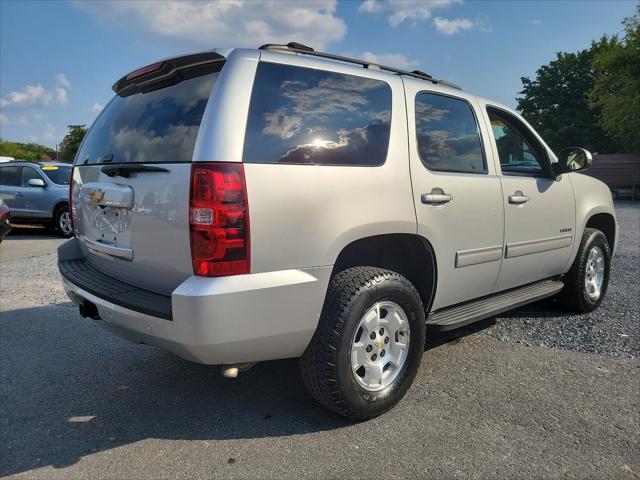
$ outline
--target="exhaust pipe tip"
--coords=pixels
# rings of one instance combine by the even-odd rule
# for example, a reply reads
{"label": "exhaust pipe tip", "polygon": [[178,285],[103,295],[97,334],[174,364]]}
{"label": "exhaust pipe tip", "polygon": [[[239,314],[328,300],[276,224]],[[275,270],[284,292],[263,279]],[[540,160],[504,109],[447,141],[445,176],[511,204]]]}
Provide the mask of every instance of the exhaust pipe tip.
{"label": "exhaust pipe tip", "polygon": [[242,363],[223,365],[222,368],[222,373],[223,377],[228,378],[236,378],[240,372],[245,372],[251,368],[256,363],[255,362],[251,363]]}

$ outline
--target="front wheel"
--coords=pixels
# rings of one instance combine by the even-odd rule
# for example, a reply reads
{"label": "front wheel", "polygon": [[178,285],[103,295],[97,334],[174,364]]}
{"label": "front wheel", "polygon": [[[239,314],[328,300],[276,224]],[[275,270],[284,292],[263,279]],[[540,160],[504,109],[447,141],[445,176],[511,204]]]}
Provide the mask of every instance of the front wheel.
{"label": "front wheel", "polygon": [[419,294],[406,278],[395,272],[373,267],[355,267],[340,272],[332,278],[318,327],[300,362],[303,380],[311,395],[324,406],[350,419],[363,420],[375,417],[392,408],[405,394],[412,383],[420,364],[424,348],[425,330],[425,319],[423,306]]}
{"label": "front wheel", "polygon": [[577,255],[571,268],[563,279],[565,286],[557,298],[561,305],[578,312],[585,313],[595,310],[601,303],[607,290],[609,279],[611,257],[609,245],[605,236],[599,229],[586,228],[583,235]]}
{"label": "front wheel", "polygon": [[68,205],[63,205],[57,209],[54,217],[55,227],[58,232],[64,237],[67,238],[71,236],[73,232],[71,218]]}

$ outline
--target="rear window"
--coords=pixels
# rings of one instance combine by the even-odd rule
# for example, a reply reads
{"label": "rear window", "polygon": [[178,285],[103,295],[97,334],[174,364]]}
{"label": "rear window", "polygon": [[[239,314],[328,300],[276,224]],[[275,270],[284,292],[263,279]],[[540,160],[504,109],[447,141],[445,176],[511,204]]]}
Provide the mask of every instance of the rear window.
{"label": "rear window", "polygon": [[46,166],[46,165],[40,168],[50,180],[55,183],[59,185],[68,185],[70,180],[71,170],[71,166]]}
{"label": "rear window", "polygon": [[382,165],[386,158],[390,136],[391,96],[390,86],[385,82],[368,78],[306,68],[262,62],[258,66],[252,94],[242,161],[250,163],[278,163],[334,165]]}
{"label": "rear window", "polygon": [[174,85],[144,93],[139,93],[125,97],[116,96],[107,106],[91,128],[76,157],[76,164],[117,163],[156,163],[165,162],[178,163],[191,161],[197,134],[210,93],[218,74],[218,72],[188,79]]}

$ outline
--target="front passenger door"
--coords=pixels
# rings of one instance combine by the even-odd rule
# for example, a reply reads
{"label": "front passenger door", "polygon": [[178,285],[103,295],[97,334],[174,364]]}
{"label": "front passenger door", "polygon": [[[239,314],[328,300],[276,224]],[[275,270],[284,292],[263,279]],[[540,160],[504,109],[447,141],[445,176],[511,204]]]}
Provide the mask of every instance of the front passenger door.
{"label": "front passenger door", "polygon": [[562,273],[570,257],[575,231],[575,207],[572,188],[569,177],[565,175],[556,180],[552,174],[547,149],[523,121],[506,110],[488,107],[487,111],[492,131],[494,154],[499,161],[505,215],[504,256],[495,291],[500,291],[550,277]]}
{"label": "front passenger door", "polygon": [[[22,168],[20,193],[22,194],[21,206],[24,216],[37,218],[46,217],[48,214],[48,204],[49,200],[47,194],[47,183],[37,171],[32,166],[23,166]],[[45,187],[33,186],[28,184],[30,179],[39,179],[45,181]]]}

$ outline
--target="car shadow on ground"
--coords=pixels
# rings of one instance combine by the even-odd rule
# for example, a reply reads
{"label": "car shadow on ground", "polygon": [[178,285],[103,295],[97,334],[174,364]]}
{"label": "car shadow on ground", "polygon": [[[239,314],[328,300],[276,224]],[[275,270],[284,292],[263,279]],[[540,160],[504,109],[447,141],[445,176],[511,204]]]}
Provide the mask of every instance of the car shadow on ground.
{"label": "car shadow on ground", "polygon": [[12,224],[12,229],[5,238],[7,240],[30,239],[30,240],[53,239],[58,239],[62,238],[55,230],[42,226],[34,225]]}
{"label": "car shadow on ground", "polygon": [[353,423],[317,405],[304,389],[296,359],[261,363],[232,380],[221,377],[220,367],[195,364],[150,346],[132,344],[109,334],[78,314],[71,303],[0,312],[0,426],[0,477],[51,465],[60,468],[74,464],[84,456],[147,439],[220,440],[288,436],[346,427]]}
{"label": "car shadow on ground", "polygon": [[[80,317],[73,303],[0,311],[0,425],[1,476],[20,473],[47,466],[62,468],[76,463],[84,456],[147,439],[202,440],[226,440],[299,435],[352,426],[352,422],[328,411],[314,402],[304,388],[296,359],[260,363],[233,381],[220,376],[220,367],[194,364],[151,346],[132,344],[105,332],[91,321]],[[490,319],[450,332],[428,335],[425,351],[459,340],[493,325],[496,319]]]}

